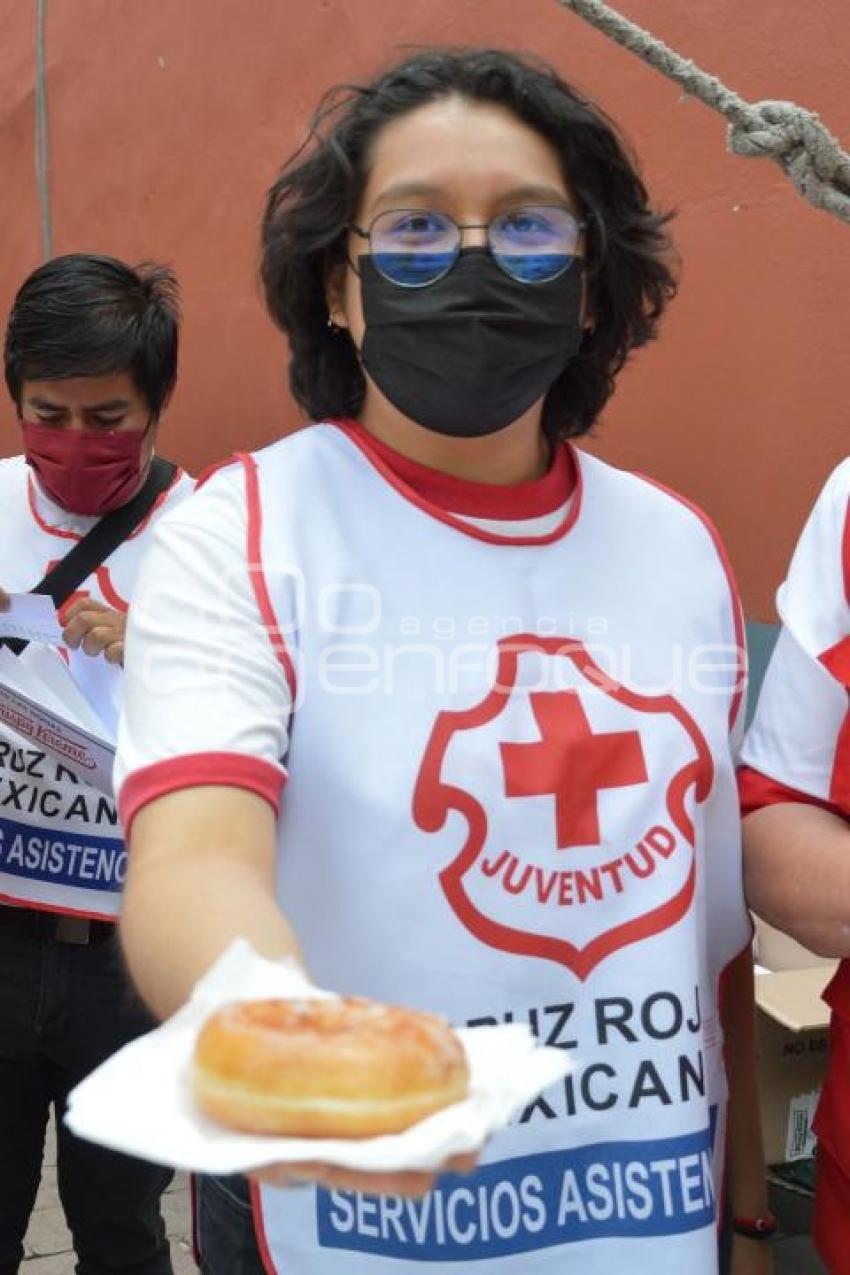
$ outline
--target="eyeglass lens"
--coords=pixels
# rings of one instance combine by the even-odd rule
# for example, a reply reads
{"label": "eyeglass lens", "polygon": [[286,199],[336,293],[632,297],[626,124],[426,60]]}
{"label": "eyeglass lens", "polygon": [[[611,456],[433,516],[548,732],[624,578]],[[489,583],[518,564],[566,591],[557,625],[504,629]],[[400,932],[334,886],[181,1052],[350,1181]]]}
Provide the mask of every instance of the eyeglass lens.
{"label": "eyeglass lens", "polygon": [[[447,274],[461,251],[461,228],[447,215],[435,210],[387,210],[374,218],[369,231],[371,255],[376,269],[391,282],[407,287],[424,287]],[[494,218],[487,227],[489,248],[498,265],[511,277],[525,283],[546,282],[563,273],[574,260],[581,227],[569,210],[556,206],[528,206],[507,211]]]}

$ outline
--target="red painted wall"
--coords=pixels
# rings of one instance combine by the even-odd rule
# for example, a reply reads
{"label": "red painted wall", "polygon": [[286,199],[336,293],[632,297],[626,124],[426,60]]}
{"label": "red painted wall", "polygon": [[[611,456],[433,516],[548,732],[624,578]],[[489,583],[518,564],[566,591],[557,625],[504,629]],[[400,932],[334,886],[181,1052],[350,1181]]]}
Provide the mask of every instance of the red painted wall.
{"label": "red painted wall", "polygon": [[[222,0],[47,0],[47,66],[54,251],[101,250],[133,261],[148,256],[172,262],[183,282],[185,322],[181,383],[167,419],[167,451],[196,469],[234,448],[254,447],[291,427],[298,418],[285,393],[285,347],[264,315],[256,282],[257,224],[264,192],[286,155],[301,140],[307,116],[323,90],[336,81],[364,76],[411,44],[433,42],[491,43],[543,53],[620,121],[639,152],[649,187],[659,203],[679,209],[675,232],[683,261],[682,288],[659,341],[628,368],[592,446],[614,462],[642,469],[685,492],[712,513],[728,543],[751,617],[771,619],[773,591],[809,504],[829,468],[850,449],[846,383],[850,314],[850,228],[807,206],[771,163],[727,156],[722,121],[549,0]],[[792,98],[819,112],[837,135],[850,144],[850,9],[845,0],[698,0],[621,0],[621,9],[751,98]],[[0,174],[0,314],[6,314],[15,287],[41,257],[33,152],[35,0],[0,0]],[[0,454],[18,450],[12,412],[0,417]]]}

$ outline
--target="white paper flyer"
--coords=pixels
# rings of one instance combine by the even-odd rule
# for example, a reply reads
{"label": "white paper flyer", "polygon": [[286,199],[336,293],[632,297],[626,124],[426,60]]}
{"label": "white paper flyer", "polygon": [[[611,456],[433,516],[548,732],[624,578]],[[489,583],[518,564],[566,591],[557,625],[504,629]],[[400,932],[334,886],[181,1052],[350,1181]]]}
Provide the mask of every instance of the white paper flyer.
{"label": "white paper flyer", "polygon": [[63,659],[54,648],[32,644],[18,658],[7,648],[0,648],[0,722],[16,735],[32,742],[55,758],[82,780],[86,781],[108,796],[112,795],[112,773],[115,745],[113,734],[93,710],[73,679]]}

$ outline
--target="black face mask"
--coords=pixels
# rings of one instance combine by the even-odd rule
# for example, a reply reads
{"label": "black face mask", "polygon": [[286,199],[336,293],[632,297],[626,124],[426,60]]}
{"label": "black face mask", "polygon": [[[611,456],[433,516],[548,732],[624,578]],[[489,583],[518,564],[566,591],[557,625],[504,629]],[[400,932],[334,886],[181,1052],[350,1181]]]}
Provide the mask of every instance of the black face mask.
{"label": "black face mask", "polygon": [[435,432],[462,437],[482,436],[506,428],[543,396],[578,351],[581,339],[582,271],[577,260],[558,279],[529,285],[509,278],[483,247],[463,251],[448,274],[425,288],[403,288],[382,277],[366,254],[358,259],[365,332],[360,354],[362,366],[389,401],[408,418]]}

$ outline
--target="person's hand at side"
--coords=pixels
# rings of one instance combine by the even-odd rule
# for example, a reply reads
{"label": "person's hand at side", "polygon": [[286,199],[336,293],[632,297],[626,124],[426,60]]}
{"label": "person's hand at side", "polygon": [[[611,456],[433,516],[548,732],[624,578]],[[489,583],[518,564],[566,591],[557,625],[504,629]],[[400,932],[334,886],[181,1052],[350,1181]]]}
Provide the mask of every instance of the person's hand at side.
{"label": "person's hand at side", "polygon": [[4,612],[8,610],[10,605],[10,598],[6,591],[0,588],[0,612]]}
{"label": "person's hand at side", "polygon": [[126,626],[126,615],[95,600],[87,597],[78,599],[63,612],[63,641],[71,649],[81,649],[86,654],[92,656],[102,655],[111,664],[122,665],[124,657],[124,641]]}

